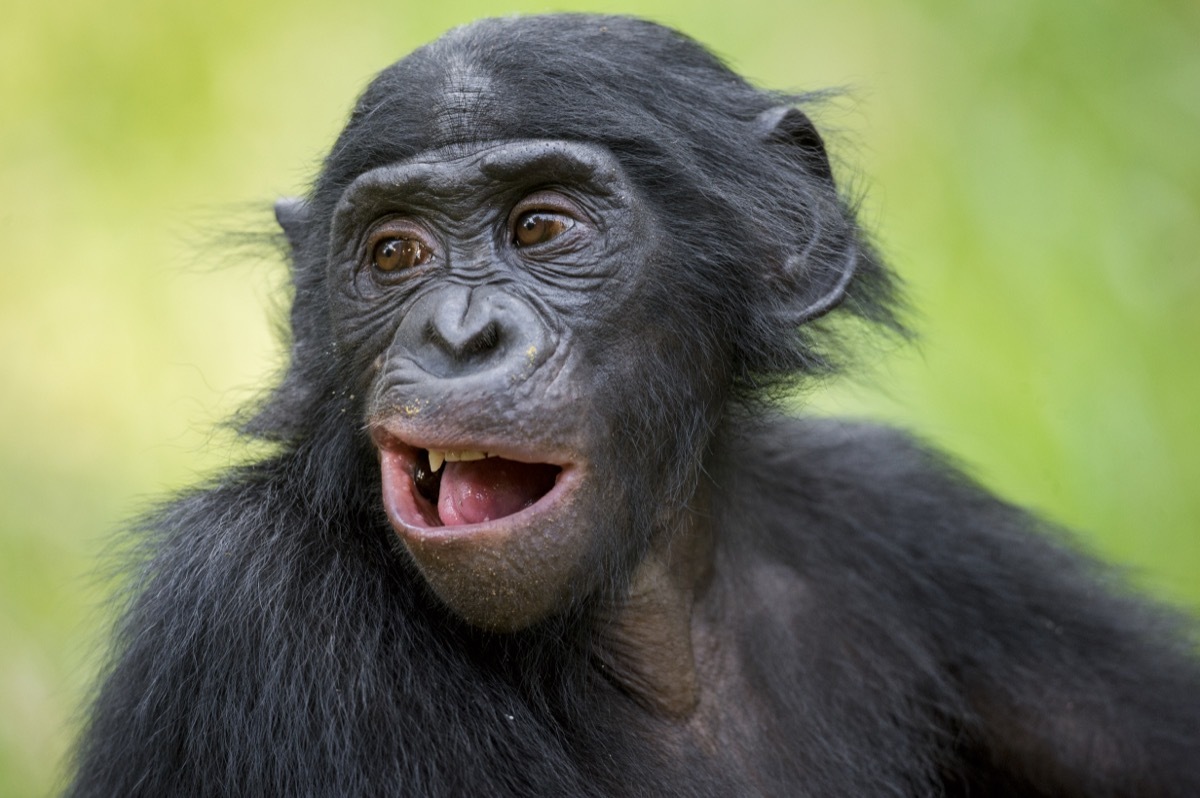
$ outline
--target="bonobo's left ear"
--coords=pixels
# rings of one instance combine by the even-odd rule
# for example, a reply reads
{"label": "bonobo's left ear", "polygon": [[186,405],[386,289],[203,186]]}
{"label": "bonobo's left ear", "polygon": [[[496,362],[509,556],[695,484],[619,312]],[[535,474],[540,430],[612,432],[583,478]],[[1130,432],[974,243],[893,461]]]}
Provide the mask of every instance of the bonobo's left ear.
{"label": "bonobo's left ear", "polygon": [[790,148],[808,174],[824,185],[824,190],[815,194],[828,194],[829,204],[814,200],[812,211],[814,228],[800,251],[789,253],[782,271],[800,286],[801,303],[797,312],[789,315],[789,323],[798,325],[824,315],[841,303],[858,266],[859,245],[851,223],[849,231],[844,224],[829,224],[824,214],[832,210],[843,222],[845,210],[836,196],[831,167],[822,138],[809,118],[802,111],[790,106],[778,106],[761,113],[756,122],[756,129],[763,142]]}
{"label": "bonobo's left ear", "polygon": [[788,145],[797,148],[797,152],[813,175],[833,183],[832,171],[823,140],[810,119],[801,111],[791,106],[777,106],[760,114],[756,123],[756,128],[763,141]]}
{"label": "bonobo's left ear", "polygon": [[311,215],[308,202],[302,198],[292,197],[282,197],[275,202],[274,211],[276,219],[283,231],[293,251],[299,249],[304,233],[308,228]]}

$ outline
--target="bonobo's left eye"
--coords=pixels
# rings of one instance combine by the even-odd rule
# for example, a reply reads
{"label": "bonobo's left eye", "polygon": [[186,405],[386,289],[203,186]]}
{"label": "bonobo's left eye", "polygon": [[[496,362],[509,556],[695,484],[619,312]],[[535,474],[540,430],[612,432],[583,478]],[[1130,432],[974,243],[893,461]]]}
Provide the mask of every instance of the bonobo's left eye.
{"label": "bonobo's left eye", "polygon": [[574,220],[568,217],[543,211],[531,211],[521,215],[516,221],[514,227],[514,241],[517,246],[525,247],[544,243],[560,235],[574,225]]}
{"label": "bonobo's left eye", "polygon": [[545,190],[533,193],[519,202],[510,215],[510,226],[513,244],[520,248],[531,247],[546,243],[562,235],[575,226],[577,218],[582,214],[572,201],[558,192]]}

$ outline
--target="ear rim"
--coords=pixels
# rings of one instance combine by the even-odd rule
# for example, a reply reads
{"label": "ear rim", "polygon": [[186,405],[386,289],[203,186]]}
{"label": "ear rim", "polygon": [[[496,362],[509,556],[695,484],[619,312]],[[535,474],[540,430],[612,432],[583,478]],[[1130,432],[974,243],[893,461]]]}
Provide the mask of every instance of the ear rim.
{"label": "ear rim", "polygon": [[[842,261],[837,278],[833,285],[814,301],[810,303],[797,314],[794,320],[795,325],[805,324],[826,315],[837,308],[846,298],[848,289],[858,270],[860,254],[857,245],[852,245]],[[803,268],[798,263],[804,256],[794,256],[788,259],[787,268],[790,271],[797,268]]]}
{"label": "ear rim", "polygon": [[759,138],[766,143],[786,145],[796,148],[808,169],[817,177],[834,186],[833,170],[823,138],[810,118],[798,108],[792,105],[778,105],[760,113],[755,122],[755,130]]}
{"label": "ear rim", "polygon": [[276,200],[274,204],[274,216],[288,242],[293,251],[298,250],[303,242],[307,232],[312,215],[310,203],[304,197],[291,197],[285,196]]}

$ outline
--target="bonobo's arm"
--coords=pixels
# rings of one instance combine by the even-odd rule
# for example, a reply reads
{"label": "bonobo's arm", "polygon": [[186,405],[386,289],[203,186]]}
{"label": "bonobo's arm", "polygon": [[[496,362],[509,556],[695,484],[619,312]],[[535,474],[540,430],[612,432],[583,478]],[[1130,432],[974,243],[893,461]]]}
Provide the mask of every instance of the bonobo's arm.
{"label": "bonobo's arm", "polygon": [[1106,796],[1200,796],[1200,672],[1185,625],[1165,612],[1121,595],[1114,582],[1093,565],[1046,543],[1024,539],[1031,520],[1005,506],[983,509],[977,528],[966,518],[964,539],[985,548],[976,574],[946,575],[948,600],[959,600],[963,633],[955,636],[947,628],[942,642],[960,678],[968,707],[974,712],[963,724],[971,743],[964,751],[974,766],[1053,795]]}
{"label": "bonobo's arm", "polygon": [[[856,624],[870,608],[885,616],[875,624],[896,631],[890,644],[917,646],[948,675],[933,703],[949,709],[949,750],[939,756],[950,795],[1200,796],[1200,664],[1188,623],[1162,609],[1126,596],[1118,579],[1093,562],[1056,543],[1059,532],[991,496],[941,459],[896,432],[846,424],[806,424],[792,427],[795,438],[779,437],[779,457],[789,460],[812,513],[798,545],[828,603],[845,608],[847,626]],[[849,576],[873,574],[849,587],[839,586],[837,570]]]}

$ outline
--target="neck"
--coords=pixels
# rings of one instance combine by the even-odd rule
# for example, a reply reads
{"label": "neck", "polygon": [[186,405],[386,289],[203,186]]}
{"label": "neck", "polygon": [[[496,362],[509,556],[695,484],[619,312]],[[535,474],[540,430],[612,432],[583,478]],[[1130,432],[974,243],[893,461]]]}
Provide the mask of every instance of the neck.
{"label": "neck", "polygon": [[712,566],[712,537],[706,502],[694,507],[681,511],[679,522],[668,527],[674,534],[662,534],[634,571],[627,594],[601,610],[594,653],[601,672],[649,712],[672,719],[685,719],[693,712],[700,696],[692,629],[693,607],[708,581]]}

